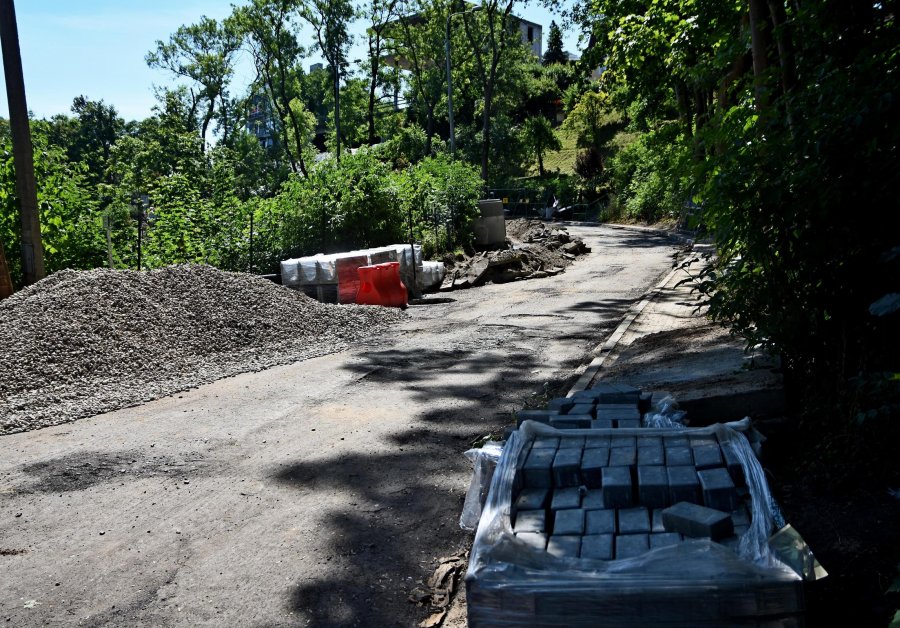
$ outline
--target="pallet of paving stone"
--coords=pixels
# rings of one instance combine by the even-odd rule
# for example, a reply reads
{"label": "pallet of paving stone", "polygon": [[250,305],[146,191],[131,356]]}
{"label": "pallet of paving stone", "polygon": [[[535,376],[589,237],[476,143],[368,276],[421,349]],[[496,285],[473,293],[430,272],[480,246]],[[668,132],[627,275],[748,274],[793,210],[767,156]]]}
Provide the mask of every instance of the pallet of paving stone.
{"label": "pallet of paving stone", "polygon": [[590,389],[579,391],[570,397],[552,399],[546,409],[537,409],[521,410],[516,413],[518,425],[527,420],[537,421],[559,429],[599,429],[622,428],[631,429],[641,427],[643,414],[649,409],[652,395],[630,385],[603,383]]}
{"label": "pallet of paving stone", "polygon": [[743,434],[723,424],[694,430],[647,429],[558,429],[528,420],[509,438],[498,463],[476,534],[466,578],[469,626],[803,626],[802,578],[774,555],[767,542],[780,525],[762,470]]}

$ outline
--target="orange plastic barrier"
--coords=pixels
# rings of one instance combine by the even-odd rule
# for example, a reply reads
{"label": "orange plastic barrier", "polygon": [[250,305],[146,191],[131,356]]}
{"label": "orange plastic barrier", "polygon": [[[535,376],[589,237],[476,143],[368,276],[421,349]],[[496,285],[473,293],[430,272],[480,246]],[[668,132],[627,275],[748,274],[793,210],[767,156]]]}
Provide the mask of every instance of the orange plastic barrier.
{"label": "orange plastic barrier", "polygon": [[358,271],[360,284],[356,297],[356,304],[377,305],[405,308],[408,304],[407,290],[399,275],[399,262],[387,262],[387,263],[368,266],[359,266]]}

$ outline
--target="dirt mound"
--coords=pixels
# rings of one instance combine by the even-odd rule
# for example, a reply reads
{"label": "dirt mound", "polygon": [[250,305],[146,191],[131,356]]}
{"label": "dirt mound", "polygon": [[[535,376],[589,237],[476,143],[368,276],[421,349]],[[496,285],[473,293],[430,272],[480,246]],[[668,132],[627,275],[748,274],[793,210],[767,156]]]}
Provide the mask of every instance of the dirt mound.
{"label": "dirt mound", "polygon": [[444,261],[448,268],[441,290],[446,291],[492,283],[502,283],[523,279],[541,278],[559,274],[580,255],[591,251],[580,238],[571,237],[564,228],[535,221],[518,219],[507,221],[507,249],[486,251],[471,257],[462,256]]}
{"label": "dirt mound", "polygon": [[353,340],[369,336],[400,320],[403,314],[388,308],[321,304],[299,293],[254,276],[220,271],[209,266],[181,265],[145,272],[104,270],[60,271],[0,303],[0,435],[58,424],[132,405],[235,374],[343,350]]}

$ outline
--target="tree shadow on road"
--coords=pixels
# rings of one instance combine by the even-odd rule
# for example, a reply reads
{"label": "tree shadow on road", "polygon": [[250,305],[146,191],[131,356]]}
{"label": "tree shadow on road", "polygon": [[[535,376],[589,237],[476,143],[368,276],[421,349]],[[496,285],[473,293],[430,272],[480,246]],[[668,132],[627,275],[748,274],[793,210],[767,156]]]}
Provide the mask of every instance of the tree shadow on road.
{"label": "tree shadow on road", "polygon": [[[297,582],[289,603],[290,609],[310,626],[412,626],[430,611],[412,604],[407,597],[435,567],[434,559],[467,550],[472,537],[457,526],[472,467],[462,454],[474,439],[512,420],[507,403],[523,407],[535,384],[531,370],[538,365],[536,356],[523,352],[510,354],[458,350],[371,350],[351,369],[365,375],[358,384],[382,386],[391,381],[430,401],[423,411],[412,408],[405,428],[385,436],[390,448],[372,446],[372,453],[354,453],[316,460],[299,459],[274,471],[271,477],[277,483],[323,496],[321,513],[317,516],[317,546],[313,558],[320,565]],[[448,382],[434,375],[450,370],[481,376],[461,383]],[[346,496],[346,502],[334,502],[335,495]]]}
{"label": "tree shadow on road", "polygon": [[565,308],[563,311],[582,312],[592,312],[604,319],[618,319],[624,316],[630,307],[640,301],[641,297],[633,298],[611,298],[599,300],[591,300],[581,301]]}

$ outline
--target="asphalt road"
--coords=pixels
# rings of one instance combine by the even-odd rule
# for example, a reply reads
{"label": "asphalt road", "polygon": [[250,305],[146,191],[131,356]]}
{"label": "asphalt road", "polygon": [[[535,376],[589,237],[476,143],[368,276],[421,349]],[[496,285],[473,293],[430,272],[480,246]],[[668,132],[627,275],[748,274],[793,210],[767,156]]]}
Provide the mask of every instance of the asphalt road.
{"label": "asphalt road", "polygon": [[428,614],[408,601],[409,592],[434,570],[436,558],[467,549],[472,537],[458,528],[458,519],[472,468],[462,454],[475,439],[510,424],[513,412],[546,391],[561,391],[634,303],[669,270],[674,241],[654,232],[626,228],[571,226],[569,232],[585,239],[593,251],[558,276],[451,293],[454,302],[410,307],[408,321],[388,334],[344,352],[231,378],[139,406],[39,431],[0,437],[0,621],[7,625],[166,626],[411,626]]}

